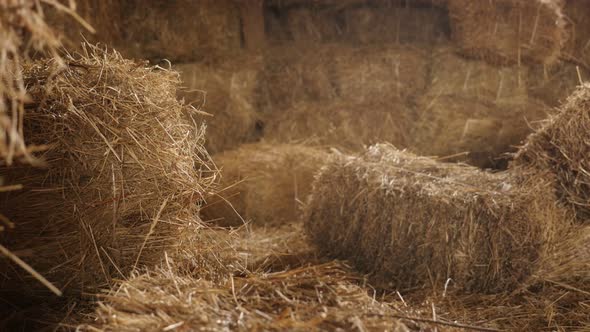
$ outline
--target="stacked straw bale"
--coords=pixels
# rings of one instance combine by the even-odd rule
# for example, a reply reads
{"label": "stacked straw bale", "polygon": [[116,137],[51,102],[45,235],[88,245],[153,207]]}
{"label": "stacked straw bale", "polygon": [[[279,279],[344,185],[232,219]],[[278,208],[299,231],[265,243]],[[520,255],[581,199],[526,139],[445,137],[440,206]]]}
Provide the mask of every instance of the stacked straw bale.
{"label": "stacked straw bale", "polygon": [[590,25],[590,3],[586,1],[566,0],[564,10],[569,24],[567,25],[569,36],[566,46],[566,58],[580,64],[586,68],[590,67],[590,32],[588,28]]}
{"label": "stacked straw bale", "polygon": [[237,4],[230,0],[206,0],[197,2],[189,0],[171,1],[161,0],[146,2],[140,0],[126,1],[122,8],[126,27],[123,47],[127,56],[131,57],[152,59],[156,60],[164,58],[174,62],[179,61],[187,62],[200,60],[206,55],[211,57],[240,49],[241,45],[241,39],[240,18]]}
{"label": "stacked straw bale", "polygon": [[194,107],[211,115],[207,120],[207,134],[206,146],[210,154],[233,148],[242,143],[255,140],[259,134],[257,128],[259,126],[260,116],[257,112],[260,98],[261,58],[253,56],[244,56],[239,63],[232,61],[223,61],[212,63],[191,63],[174,65],[174,69],[181,73],[184,89],[179,92],[179,96]]}
{"label": "stacked straw bale", "polygon": [[[42,61],[26,66],[24,77],[32,100],[27,105],[24,134],[29,144],[49,146],[40,157],[47,162],[47,169],[33,169],[25,165],[7,171],[3,167],[0,174],[10,183],[22,183],[25,189],[17,193],[0,197],[0,207],[16,225],[15,229],[1,240],[12,252],[23,259],[57,287],[70,293],[92,290],[110,284],[112,277],[124,277],[131,268],[159,260],[163,248],[172,248],[178,235],[195,219],[199,202],[208,191],[216,174],[203,147],[203,129],[184,119],[195,111],[178,102],[175,93],[180,80],[177,73],[150,67],[124,59],[117,53],[88,47],[83,55],[68,57],[66,67],[56,72],[52,80],[48,80],[57,65],[51,61]],[[2,284],[33,292],[40,290],[36,283],[30,284],[17,267],[3,260]]]}
{"label": "stacked straw bale", "polygon": [[406,147],[410,142],[410,130],[413,119],[412,110],[402,101],[394,98],[389,100],[382,99],[364,103],[332,102],[300,103],[285,111],[275,114],[268,122],[265,128],[265,138],[271,141],[276,141],[284,143],[295,142],[305,142],[306,144],[331,146],[347,150],[358,151],[369,145],[381,142],[388,142],[399,147]]}
{"label": "stacked straw bale", "polygon": [[531,132],[530,126],[537,121],[545,118],[550,109],[540,101],[528,96],[527,86],[528,68],[518,66],[504,67],[496,67],[481,61],[468,61],[457,55],[449,47],[442,47],[435,50],[429,86],[425,95],[419,100],[417,118],[411,133],[413,150],[423,155],[434,155],[457,161],[464,161],[480,167],[503,168],[506,162],[503,154],[512,150]]}
{"label": "stacked straw bale", "polygon": [[561,63],[551,67],[541,66],[534,66],[530,68],[527,82],[529,95],[542,101],[552,107],[557,107],[565,102],[567,98],[571,95],[582,82],[590,80],[590,71],[582,67],[569,63]]}
{"label": "stacked straw bale", "polygon": [[536,132],[528,137],[524,145],[519,149],[512,164],[512,168],[521,168],[532,167],[555,174],[556,178],[555,187],[562,201],[575,209],[580,222],[588,222],[590,214],[590,84],[586,83],[575,91],[561,107],[559,111],[546,120],[541,128]]}
{"label": "stacked straw bale", "polygon": [[469,166],[439,163],[427,158],[400,151],[388,145],[372,146],[362,157],[334,157],[317,176],[305,215],[307,233],[322,251],[338,257],[349,259],[362,269],[372,273],[377,283],[401,289],[427,284],[439,288],[450,278],[460,288],[467,291],[496,292],[514,289],[535,270],[536,261],[546,253],[553,241],[563,214],[552,197],[550,184],[541,178],[530,179],[509,173],[488,173]]}
{"label": "stacked straw bale", "polygon": [[214,196],[207,199],[207,205],[203,207],[201,216],[204,221],[211,221],[222,226],[240,226],[251,220],[256,224],[264,224],[269,225],[295,221],[299,219],[301,202],[305,200],[310,193],[314,175],[328,157],[328,153],[321,150],[299,145],[257,143],[241,145],[238,149],[215,155],[214,160],[222,172],[222,189]]}
{"label": "stacked straw bale", "polygon": [[515,64],[525,60],[537,63],[550,64],[558,60],[567,39],[565,16],[562,12],[563,2],[558,0],[496,0],[488,1],[450,0],[448,5],[451,22],[452,38],[460,48],[463,54],[498,64]]}
{"label": "stacked straw bale", "polygon": [[303,51],[287,48],[282,56],[266,56],[269,61],[266,67],[266,79],[269,89],[269,103],[272,110],[287,109],[300,102],[340,100],[355,103],[366,103],[378,100],[396,98],[402,100],[414,98],[423,92],[427,82],[428,68],[428,59],[426,51],[417,47],[385,46],[367,46],[358,48],[334,44],[316,48],[310,48]]}
{"label": "stacked straw bale", "polygon": [[432,45],[438,41],[447,39],[450,32],[440,28],[448,26],[448,19],[444,9],[433,7],[414,7],[404,4],[397,4],[397,6],[384,5],[375,7],[371,6],[355,7],[344,10],[346,26],[346,38],[361,44],[384,43],[406,43]]}
{"label": "stacked straw bale", "polygon": [[303,7],[290,10],[287,13],[287,28],[293,41],[297,44],[308,44],[313,43],[328,42],[336,40],[341,33],[342,35],[342,30],[337,23],[333,12],[322,11],[318,11],[308,8]]}

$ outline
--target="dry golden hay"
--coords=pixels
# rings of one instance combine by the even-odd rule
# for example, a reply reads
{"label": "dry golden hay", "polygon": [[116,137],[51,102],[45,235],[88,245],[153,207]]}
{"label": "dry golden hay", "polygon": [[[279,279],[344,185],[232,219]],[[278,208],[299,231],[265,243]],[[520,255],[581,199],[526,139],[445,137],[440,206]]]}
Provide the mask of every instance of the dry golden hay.
{"label": "dry golden hay", "polygon": [[[297,228],[282,228],[265,231],[246,240],[246,246],[266,252],[267,259],[260,259],[263,265],[251,270],[244,270],[235,264],[235,274],[215,283],[199,277],[198,273],[176,270],[181,261],[171,261],[160,269],[142,274],[121,282],[109,293],[101,296],[102,300],[95,314],[87,324],[78,327],[83,331],[160,331],[166,329],[191,330],[232,330],[245,331],[258,330],[271,331],[348,330],[357,329],[369,331],[422,331],[436,327],[461,326],[461,324],[442,321],[432,322],[430,309],[420,310],[407,307],[401,299],[384,302],[375,298],[373,290],[362,287],[362,277],[350,270],[345,264],[335,261],[322,262],[312,258],[305,263],[293,263],[283,255],[291,256],[310,251],[309,244],[300,241]],[[245,261],[249,259],[251,251],[238,249]],[[268,259],[278,264],[267,265]]]}
{"label": "dry golden hay", "polygon": [[[52,80],[48,80],[56,65],[53,61],[40,61],[25,67],[25,79],[31,98],[25,118],[24,135],[28,144],[49,146],[39,157],[47,161],[48,169],[34,169],[24,165],[0,171],[7,183],[22,183],[25,190],[1,197],[0,207],[17,226],[1,240],[3,245],[25,261],[57,287],[71,294],[110,284],[112,278],[124,276],[133,267],[158,259],[163,248],[172,248],[179,232],[190,226],[196,215],[199,203],[209,190],[217,174],[203,146],[204,129],[184,118],[197,112],[176,100],[176,87],[180,84],[179,74],[123,59],[118,53],[104,51],[88,45],[85,53],[66,58],[66,67],[56,72]],[[30,287],[20,295],[38,292],[38,284],[28,282],[31,278],[6,261],[1,261],[4,270],[0,283],[20,289]]]}
{"label": "dry golden hay", "polygon": [[27,148],[22,138],[22,127],[23,105],[27,98],[21,67],[24,61],[28,60],[29,53],[38,52],[55,58],[58,63],[62,60],[58,53],[60,42],[51,27],[45,22],[44,11],[53,7],[58,11],[79,18],[70,8],[65,6],[58,0],[35,1],[31,0],[2,0],[0,4],[0,124],[1,128],[0,137],[0,164],[10,164],[16,159],[26,158],[28,162],[34,162],[29,150],[35,150],[36,147]]}
{"label": "dry golden hay", "polygon": [[241,49],[240,15],[236,4],[230,0],[204,0],[200,1],[182,0],[175,1],[159,0],[146,2],[141,0],[125,1],[122,6],[125,28],[124,44],[121,45],[126,56],[146,59],[160,59],[164,58],[174,62],[181,61],[187,62],[200,60],[206,56],[211,57]]}
{"label": "dry golden hay", "polygon": [[551,64],[558,60],[567,39],[566,26],[566,19],[562,12],[563,2],[559,0],[497,0],[483,1],[461,0],[449,0],[449,14],[451,18],[452,37],[464,54],[489,61],[498,64],[520,64],[522,60],[545,64]]}
{"label": "dry golden hay", "polygon": [[334,102],[304,103],[296,104],[291,108],[275,114],[265,122],[265,139],[282,143],[299,142],[304,142],[312,145],[331,146],[347,150],[357,151],[362,149],[368,145],[380,142],[388,142],[400,147],[407,147],[410,143],[409,130],[414,119],[411,109],[403,102],[395,98],[386,100],[382,99],[370,102],[362,103]]}
{"label": "dry golden hay", "polygon": [[252,220],[254,224],[278,224],[299,220],[301,202],[305,200],[310,192],[314,174],[328,157],[328,153],[321,150],[299,145],[257,143],[241,145],[238,149],[215,155],[214,160],[222,173],[221,183],[223,189],[208,199],[201,212],[202,219],[223,226],[241,226],[247,221]]}
{"label": "dry golden hay", "polygon": [[196,108],[212,115],[206,119],[207,129],[206,147],[210,153],[216,153],[236,147],[240,144],[257,139],[259,135],[259,115],[256,111],[259,109],[261,72],[261,58],[242,56],[239,61],[224,61],[212,64],[204,63],[194,63],[173,65],[174,70],[180,71],[184,89],[179,91],[179,96]]}
{"label": "dry golden hay", "polygon": [[349,259],[361,269],[372,274],[377,284],[400,289],[407,289],[424,285],[440,289],[450,279],[463,291],[496,292],[514,289],[535,271],[537,260],[545,256],[564,217],[551,194],[551,185],[541,178],[530,179],[509,173],[488,173],[469,166],[439,163],[427,158],[400,151],[388,145],[374,145],[361,157],[334,157],[317,176],[305,214],[306,232],[323,252],[340,258]]}
{"label": "dry golden hay", "polygon": [[468,60],[455,53],[457,49],[447,46],[436,47],[433,53],[433,60],[430,78],[430,82],[427,93],[432,97],[443,95],[456,95],[466,98],[470,98],[497,104],[515,104],[526,102],[527,96],[527,80],[528,68],[523,66],[496,67],[483,61]]}
{"label": "dry golden hay", "polygon": [[332,41],[338,39],[338,36],[343,34],[337,23],[333,13],[324,11],[318,11],[308,8],[297,8],[287,11],[287,27],[291,37],[295,43],[302,44],[306,44]]}
{"label": "dry golden hay", "polygon": [[516,154],[512,167],[515,168],[532,167],[553,173],[556,177],[555,187],[561,200],[575,209],[580,222],[588,222],[590,215],[590,110],[590,84],[585,83],[574,92],[561,107],[559,111],[546,120],[540,129],[528,137],[525,143]]}
{"label": "dry golden hay", "polygon": [[483,168],[504,168],[508,157],[504,154],[515,150],[532,130],[531,126],[535,125],[535,121],[545,119],[550,109],[542,103],[534,100],[528,100],[518,104],[502,106],[475,99],[463,98],[463,96],[449,95],[436,97],[427,96],[423,97],[419,104],[419,110],[416,121],[410,134],[412,150],[422,155],[437,156],[442,160],[451,161],[464,161]]}

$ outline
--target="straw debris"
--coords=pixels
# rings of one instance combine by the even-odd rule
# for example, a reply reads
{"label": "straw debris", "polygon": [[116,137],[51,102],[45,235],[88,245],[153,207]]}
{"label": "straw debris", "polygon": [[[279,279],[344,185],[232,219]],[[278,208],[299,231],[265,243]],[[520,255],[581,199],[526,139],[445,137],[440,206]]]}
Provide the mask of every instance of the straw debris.
{"label": "straw debris", "polygon": [[341,258],[349,259],[358,267],[372,275],[375,282],[388,288],[407,289],[424,285],[440,289],[450,277],[459,289],[486,293],[504,291],[516,288],[536,270],[536,261],[544,256],[555,239],[559,223],[563,222],[564,214],[557,206],[551,194],[551,186],[538,178],[530,180],[517,174],[484,172],[472,167],[438,163],[428,158],[400,151],[388,145],[374,145],[361,157],[334,157],[321,171],[316,180],[305,214],[306,232],[322,252]]}

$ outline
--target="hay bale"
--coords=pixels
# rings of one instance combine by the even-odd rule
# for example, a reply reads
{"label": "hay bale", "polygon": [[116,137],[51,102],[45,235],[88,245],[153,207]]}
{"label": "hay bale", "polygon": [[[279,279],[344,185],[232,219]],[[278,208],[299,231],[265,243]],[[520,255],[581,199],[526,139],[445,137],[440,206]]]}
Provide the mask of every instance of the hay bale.
{"label": "hay bale", "polygon": [[586,223],[590,220],[590,155],[590,102],[590,84],[585,83],[572,94],[556,113],[546,120],[541,128],[527,138],[525,143],[519,150],[511,167],[516,168],[532,167],[553,173],[556,177],[555,188],[563,202],[575,209],[579,222]]}
{"label": "hay bale", "polygon": [[446,46],[436,47],[433,53],[433,61],[427,94],[433,97],[441,95],[459,95],[465,98],[471,98],[495,104],[511,104],[520,103],[527,100],[528,68],[521,66],[498,67],[490,65],[483,61],[468,60],[456,54],[454,48]]}
{"label": "hay bale", "polygon": [[588,28],[590,25],[590,3],[586,1],[566,0],[564,10],[565,14],[568,19],[567,26],[569,37],[565,49],[567,60],[573,60],[577,63],[579,63],[587,68],[590,67],[590,32]]}
{"label": "hay bale", "polygon": [[371,46],[360,48],[352,48],[344,47],[335,51],[332,60],[335,86],[337,95],[341,99],[357,103],[368,102],[383,99],[384,97],[397,98],[404,100],[421,94],[425,88],[428,70],[428,58],[425,51],[419,48],[407,46]]}
{"label": "hay bale", "polygon": [[504,154],[515,150],[515,146],[519,145],[532,130],[530,125],[546,117],[550,110],[542,103],[532,100],[519,105],[500,106],[478,100],[455,95],[436,97],[432,99],[428,96],[421,99],[417,118],[410,135],[411,149],[421,155],[436,156],[448,161],[462,161],[483,168],[504,168],[507,160]]}
{"label": "hay bale", "polygon": [[333,102],[301,103],[295,105],[291,108],[275,114],[267,120],[265,128],[265,139],[284,143],[295,142],[306,142],[307,144],[333,146],[347,150],[358,151],[368,145],[380,142],[388,142],[400,147],[406,147],[411,143],[409,135],[413,119],[412,111],[404,102],[395,99],[377,100],[364,103]]}
{"label": "hay bale", "polygon": [[336,52],[334,46],[328,46],[319,48],[278,47],[269,49],[265,56],[266,61],[263,81],[268,85],[265,89],[268,93],[268,111],[273,113],[279,110],[286,109],[299,102],[309,101],[328,100],[335,98],[336,94],[331,75],[331,64],[332,54]]}
{"label": "hay bale", "polygon": [[213,58],[217,55],[239,50],[241,46],[241,30],[239,9],[232,0],[207,0],[195,2],[190,0],[170,1],[163,0],[146,2],[139,0],[125,2],[123,9],[126,29],[123,47],[127,56],[138,58],[159,60],[164,58],[174,62],[186,62],[197,61],[207,56]]}
{"label": "hay bale", "polygon": [[242,226],[244,222],[252,220],[255,224],[278,224],[298,220],[300,213],[300,202],[305,200],[310,192],[314,174],[321,166],[329,154],[321,150],[299,145],[257,143],[243,145],[235,150],[216,155],[213,159],[222,172],[221,184],[224,189],[214,196],[207,199],[207,205],[202,208],[202,220],[211,221],[222,226]]}
{"label": "hay bale", "polygon": [[497,292],[514,289],[535,270],[535,263],[549,248],[563,215],[551,195],[550,185],[538,178],[528,180],[513,173],[488,173],[469,166],[439,163],[427,158],[400,151],[388,145],[375,145],[360,157],[335,157],[318,173],[305,213],[306,233],[324,253],[351,261],[364,271],[371,273],[377,284],[402,289],[417,287],[426,284],[441,289],[449,278],[461,289],[468,291]]}
{"label": "hay bale", "polygon": [[295,8],[287,11],[286,17],[288,30],[293,41],[298,44],[309,44],[332,41],[336,39],[341,32],[333,13],[324,11],[319,11],[304,7],[302,8]]}
{"label": "hay bale", "polygon": [[441,39],[448,39],[448,16],[443,9],[432,7],[412,7],[411,5],[397,4],[397,6],[367,6],[347,8],[343,13],[346,24],[346,39],[362,44],[381,43],[406,43],[432,45]]}
{"label": "hay bale", "polygon": [[[123,59],[118,53],[105,51],[89,46],[83,56],[68,57],[66,67],[56,73],[52,81],[48,80],[56,65],[50,61],[40,61],[26,67],[25,76],[32,102],[27,109],[24,132],[29,144],[49,146],[40,156],[49,165],[45,170],[21,166],[12,170],[0,169],[0,174],[9,183],[21,183],[25,189],[15,194],[1,196],[0,208],[17,226],[0,241],[56,286],[72,296],[109,285],[114,277],[124,277],[129,270],[158,260],[163,248],[174,248],[178,234],[192,223],[202,197],[211,187],[216,171],[208,162],[208,155],[202,146],[204,129],[184,120],[186,114],[194,111],[177,101],[175,91],[179,82],[178,73],[158,69]],[[6,287],[21,290],[20,295],[41,293],[39,285],[13,265],[3,259],[1,282]]]}
{"label": "hay bale", "polygon": [[452,38],[459,46],[463,54],[497,64],[519,64],[523,61],[546,64],[554,63],[559,57],[567,39],[567,35],[565,27],[565,17],[562,12],[562,2],[555,0],[498,0],[488,1],[450,0],[448,5],[451,22]]}
{"label": "hay bale", "polygon": [[242,143],[255,140],[258,136],[257,128],[260,116],[256,111],[260,106],[261,57],[244,57],[240,61],[226,60],[214,64],[204,63],[175,64],[173,68],[181,74],[184,89],[179,92],[179,96],[196,108],[212,115],[207,121],[208,133],[206,141],[207,150],[214,153],[233,148]]}

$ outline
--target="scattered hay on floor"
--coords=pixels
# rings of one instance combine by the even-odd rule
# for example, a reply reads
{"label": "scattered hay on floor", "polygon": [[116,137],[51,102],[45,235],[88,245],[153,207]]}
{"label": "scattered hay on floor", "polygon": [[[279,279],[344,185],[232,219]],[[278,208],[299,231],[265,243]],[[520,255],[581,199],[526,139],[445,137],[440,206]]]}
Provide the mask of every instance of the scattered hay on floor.
{"label": "scattered hay on floor", "polygon": [[327,159],[328,153],[321,150],[300,145],[256,143],[243,145],[235,150],[225,152],[214,156],[214,160],[222,172],[222,191],[207,199],[207,204],[201,211],[203,220],[210,221],[223,226],[241,226],[247,221],[252,220],[254,224],[278,224],[299,220],[301,202],[306,199],[310,191],[314,175]]}
{"label": "scattered hay on floor", "polygon": [[506,291],[515,288],[535,271],[537,260],[545,256],[560,226],[567,223],[551,194],[551,187],[548,181],[537,178],[528,180],[515,174],[484,172],[472,167],[453,164],[438,163],[426,157],[418,157],[386,145],[372,146],[363,157],[335,156],[317,176],[305,215],[307,233],[320,250],[334,256],[350,260],[361,269],[371,273],[378,284],[402,290],[424,285],[440,290],[450,278],[459,289],[486,293]]}
{"label": "scattered hay on floor", "polygon": [[[176,101],[176,88],[180,81],[177,73],[123,59],[118,53],[87,46],[86,53],[66,58],[66,66],[54,73],[53,80],[48,79],[57,68],[54,61],[39,61],[27,66],[24,75],[31,98],[24,121],[24,135],[29,145],[49,147],[39,157],[46,161],[48,168],[36,169],[22,164],[10,169],[0,168],[0,174],[9,183],[21,183],[25,190],[0,197],[0,208],[15,225],[14,229],[1,240],[3,244],[66,294],[73,295],[109,285],[114,277],[125,277],[127,272],[137,266],[159,260],[164,248],[172,248],[177,242],[177,235],[192,225],[203,196],[209,192],[217,174],[203,146],[204,129],[184,118],[196,111]],[[3,287],[21,290],[20,297],[44,293],[40,285],[18,267],[3,260],[1,283]]]}
{"label": "scattered hay on floor", "polygon": [[173,69],[181,73],[184,89],[179,91],[179,96],[194,107],[211,115],[205,119],[207,124],[206,148],[211,153],[216,153],[236,147],[240,144],[256,140],[260,134],[259,121],[260,116],[257,112],[261,95],[261,61],[260,57],[244,55],[239,62],[222,60],[214,63],[194,63],[173,65]]}
{"label": "scattered hay on floor", "polygon": [[497,0],[489,1],[449,0],[449,14],[451,18],[452,37],[461,49],[463,54],[498,64],[520,64],[522,60],[545,64],[551,64],[558,60],[567,39],[566,27],[566,19],[562,12],[562,2],[554,0]]}
{"label": "scattered hay on floor", "polygon": [[267,120],[265,128],[265,139],[282,143],[301,142],[312,145],[329,146],[352,151],[358,151],[371,144],[382,142],[388,142],[400,147],[407,147],[410,143],[410,133],[413,110],[402,101],[394,98],[385,100],[382,98],[378,101],[362,103],[336,102],[301,103],[295,105],[291,108],[275,114]]}
{"label": "scattered hay on floor", "polygon": [[541,128],[536,132],[528,137],[525,143],[516,154],[512,168],[521,168],[532,167],[555,174],[556,178],[555,188],[562,201],[575,209],[580,222],[589,222],[590,214],[590,84],[586,83],[578,88],[561,107],[559,111],[546,120]]}

